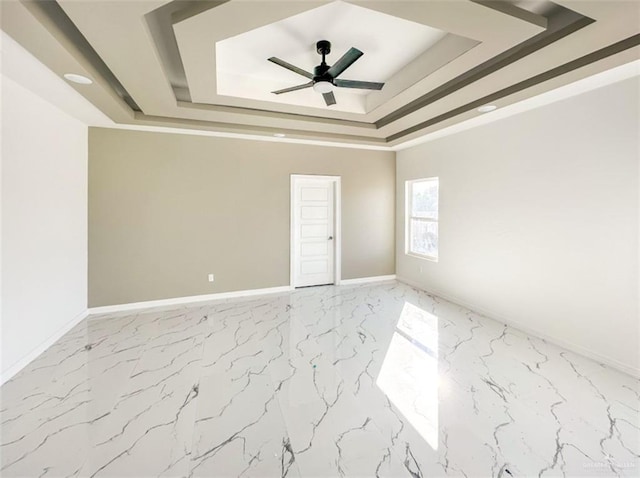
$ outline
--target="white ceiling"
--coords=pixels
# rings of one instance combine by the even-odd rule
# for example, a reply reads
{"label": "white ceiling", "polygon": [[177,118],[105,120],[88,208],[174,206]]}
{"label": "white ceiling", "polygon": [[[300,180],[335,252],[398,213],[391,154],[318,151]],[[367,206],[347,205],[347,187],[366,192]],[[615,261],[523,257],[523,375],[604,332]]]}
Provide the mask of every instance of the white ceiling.
{"label": "white ceiling", "polygon": [[335,93],[337,104],[330,107],[326,106],[321,95],[309,88],[276,96],[272,91],[309,82],[305,78],[267,61],[269,57],[275,56],[310,72],[320,63],[321,57],[316,51],[316,41],[327,39],[332,43],[332,50],[326,61],[330,65],[339,59],[349,48],[354,47],[364,52],[363,56],[344,73],[340,78],[379,82],[387,81],[406,66],[446,36],[447,32],[411,21],[340,1],[336,1],[247,32],[216,42],[216,53],[217,93],[220,95],[358,113],[368,113],[365,96],[381,94],[375,91],[338,88]]}
{"label": "white ceiling", "polygon": [[[86,0],[25,0],[0,2],[2,29],[61,78],[66,73],[78,73],[94,79],[93,85],[70,85],[118,125],[202,130],[218,134],[258,135],[268,138],[284,132],[288,139],[390,147],[480,116],[477,107],[491,102],[501,110],[511,104],[586,77],[637,60],[640,56],[640,31],[637,1],[543,0],[490,1],[478,0],[351,0],[337,3],[324,0],[146,0],[142,1]],[[345,73],[344,78],[386,82],[382,92],[347,92],[336,99],[350,111],[326,107],[310,90],[307,102],[294,103],[295,93],[277,103],[268,91],[301,83],[306,80],[267,61],[273,55],[308,69],[319,62],[313,45],[321,38],[334,42],[331,64],[353,45],[366,54]],[[234,91],[219,95],[218,72],[258,75],[245,82],[267,98],[231,96]],[[259,33],[264,26],[273,28],[266,36],[251,39],[246,47],[230,48],[231,61],[218,57],[216,45]],[[410,44],[404,58],[383,49],[402,41]],[[287,21],[307,13],[310,19],[287,27]],[[448,32],[441,38],[424,39],[423,32]],[[273,88],[262,88],[267,80],[276,83]],[[336,15],[334,9],[343,9],[344,15]]]}
{"label": "white ceiling", "polygon": [[488,114],[478,116],[393,147],[320,141],[231,133],[223,133],[193,129],[115,123],[74,89],[63,79],[45,66],[4,32],[0,32],[1,72],[5,80],[10,79],[89,126],[167,133],[222,137],[251,140],[318,145],[364,149],[397,151],[499,120],[598,88],[633,77],[640,77],[640,60],[617,67],[497,110]]}
{"label": "white ceiling", "polygon": [[0,35],[0,72],[3,77],[3,81],[11,80],[75,118],[87,125],[105,127],[112,127],[116,124],[84,97],[77,92],[67,81],[54,73],[26,50],[11,37],[2,31]]}

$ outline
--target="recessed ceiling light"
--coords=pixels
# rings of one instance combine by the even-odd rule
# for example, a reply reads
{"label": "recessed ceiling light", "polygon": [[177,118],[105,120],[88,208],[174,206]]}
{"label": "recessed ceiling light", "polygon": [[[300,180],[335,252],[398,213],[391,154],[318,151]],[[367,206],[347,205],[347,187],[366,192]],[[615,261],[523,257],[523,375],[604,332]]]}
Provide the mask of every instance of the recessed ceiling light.
{"label": "recessed ceiling light", "polygon": [[487,113],[493,111],[497,109],[497,106],[493,105],[484,105],[480,107],[476,110],[482,113]]}
{"label": "recessed ceiling light", "polygon": [[286,136],[285,134],[281,133],[275,133],[273,136],[275,137],[282,138]]}
{"label": "recessed ceiling light", "polygon": [[92,84],[93,82],[90,78],[80,75],[71,73],[67,73],[63,75],[65,79],[69,81],[74,83],[88,85],[88,84]]}

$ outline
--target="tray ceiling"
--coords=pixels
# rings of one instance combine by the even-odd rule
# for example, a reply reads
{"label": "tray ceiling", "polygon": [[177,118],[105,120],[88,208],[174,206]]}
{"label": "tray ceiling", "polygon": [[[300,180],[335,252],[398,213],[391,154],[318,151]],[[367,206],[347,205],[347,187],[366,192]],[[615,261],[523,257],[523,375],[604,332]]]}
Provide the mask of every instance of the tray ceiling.
{"label": "tray ceiling", "polygon": [[[275,96],[271,91],[306,83],[308,79],[267,62],[267,58],[275,56],[311,72],[322,60],[316,49],[316,41],[326,39],[332,43],[332,51],[327,57],[328,64],[332,64],[352,46],[364,52],[364,56],[351,66],[341,77],[374,82],[388,82],[406,66],[446,37],[448,33],[431,27],[344,2],[337,1],[217,42],[215,48],[215,62],[217,95],[229,96],[358,113],[365,113],[374,106],[364,96],[379,95],[378,91],[350,89],[336,90],[337,105],[326,106],[321,95],[310,89]],[[462,52],[455,51],[449,61]],[[468,41],[470,47],[477,43]]]}
{"label": "tray ceiling", "polygon": [[[94,84],[73,86],[116,123],[175,127],[260,135],[283,133],[290,137],[373,145],[395,145],[478,115],[477,107],[488,103],[503,106],[640,58],[640,3],[625,1],[515,1],[475,0],[447,1],[413,0],[341,2],[296,1],[189,1],[26,0],[2,3],[2,28],[58,75],[77,73],[92,77]],[[328,108],[312,89],[276,96],[270,91],[302,83],[306,80],[265,60],[274,55],[309,71],[320,62],[314,43],[322,38],[332,41],[331,64],[353,45],[366,54],[345,73],[343,78],[386,82],[382,91],[336,90],[337,105]]]}

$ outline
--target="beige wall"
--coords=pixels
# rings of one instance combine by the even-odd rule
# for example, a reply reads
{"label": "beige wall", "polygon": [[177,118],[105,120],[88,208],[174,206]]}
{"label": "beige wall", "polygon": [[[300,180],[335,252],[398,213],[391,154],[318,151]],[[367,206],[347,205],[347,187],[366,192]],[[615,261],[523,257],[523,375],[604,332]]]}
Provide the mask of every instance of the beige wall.
{"label": "beige wall", "polygon": [[432,262],[404,254],[404,220],[397,221],[397,275],[436,293],[528,331],[640,376],[640,321],[638,303],[639,198],[638,194],[640,137],[639,99],[640,84],[637,77],[397,153],[397,218],[403,218],[405,180],[436,176],[440,178],[439,262]]}
{"label": "beige wall", "polygon": [[[290,174],[315,174],[338,175],[342,177],[342,279],[394,274],[395,153],[197,136],[91,128],[89,135],[89,307],[203,294],[289,285]],[[215,273],[215,283],[207,282],[207,273]]]}

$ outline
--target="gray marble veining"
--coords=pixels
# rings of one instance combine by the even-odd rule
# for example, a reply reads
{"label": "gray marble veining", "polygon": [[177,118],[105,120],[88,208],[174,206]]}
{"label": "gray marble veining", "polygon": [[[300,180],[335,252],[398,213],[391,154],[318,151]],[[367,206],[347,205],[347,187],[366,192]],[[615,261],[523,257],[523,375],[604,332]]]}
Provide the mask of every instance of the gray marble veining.
{"label": "gray marble veining", "polygon": [[1,476],[10,477],[362,477],[499,476],[640,476],[640,381],[443,300],[396,282],[364,286],[311,288],[280,295],[86,319],[1,388]]}

